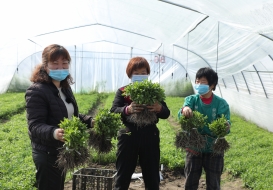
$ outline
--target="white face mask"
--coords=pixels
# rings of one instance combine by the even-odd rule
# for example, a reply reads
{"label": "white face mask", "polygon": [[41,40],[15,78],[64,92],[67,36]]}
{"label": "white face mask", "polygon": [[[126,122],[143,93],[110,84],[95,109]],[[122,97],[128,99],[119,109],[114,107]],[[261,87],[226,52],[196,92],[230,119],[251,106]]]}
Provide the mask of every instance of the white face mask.
{"label": "white face mask", "polygon": [[148,79],[148,75],[132,75],[131,79],[132,83],[136,82],[140,82],[144,80]]}

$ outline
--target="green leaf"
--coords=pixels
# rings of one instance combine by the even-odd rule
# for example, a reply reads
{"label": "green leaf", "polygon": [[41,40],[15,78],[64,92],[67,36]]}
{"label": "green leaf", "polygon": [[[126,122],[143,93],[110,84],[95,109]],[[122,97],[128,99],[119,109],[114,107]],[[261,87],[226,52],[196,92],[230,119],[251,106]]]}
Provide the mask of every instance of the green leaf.
{"label": "green leaf", "polygon": [[65,146],[69,149],[74,149],[76,150],[82,147],[86,147],[87,141],[89,137],[89,133],[87,131],[87,125],[81,122],[81,120],[77,117],[74,116],[70,119],[66,118],[59,124],[60,128],[64,129],[65,133],[64,134],[65,142]]}
{"label": "green leaf", "polygon": [[94,130],[96,134],[103,135],[110,138],[114,138],[117,137],[117,131],[122,128],[126,128],[125,127],[121,119],[121,114],[119,113],[112,113],[107,109],[100,109],[97,114],[95,118],[94,117],[95,121]]}
{"label": "green leaf", "polygon": [[206,125],[207,117],[208,116],[205,116],[199,112],[197,111],[193,111],[193,116],[189,118],[187,118],[183,115],[180,117],[179,122],[181,124],[181,128],[186,131],[190,131],[190,129],[194,128],[198,128],[201,129]]}
{"label": "green leaf", "polygon": [[223,114],[222,114],[221,118],[219,118],[215,120],[210,124],[208,126],[212,133],[218,137],[224,137],[227,133],[227,127],[226,123],[227,121]]}
{"label": "green leaf", "polygon": [[165,94],[164,89],[160,87],[161,86],[157,83],[152,83],[152,82],[148,80],[143,80],[145,81],[132,83],[131,84],[125,87],[123,94],[125,96],[130,96],[130,99],[139,104],[143,104],[150,105],[154,104],[156,101],[161,102],[159,101],[164,101],[166,97]]}

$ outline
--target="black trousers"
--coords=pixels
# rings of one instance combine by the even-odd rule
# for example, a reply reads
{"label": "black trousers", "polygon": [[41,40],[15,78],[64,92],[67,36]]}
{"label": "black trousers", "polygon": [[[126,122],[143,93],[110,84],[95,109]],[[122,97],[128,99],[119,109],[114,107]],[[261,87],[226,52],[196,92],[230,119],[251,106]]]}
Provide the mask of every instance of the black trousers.
{"label": "black trousers", "polygon": [[159,169],[160,153],[159,142],[160,144],[159,135],[159,129],[155,126],[148,126],[141,128],[135,129],[130,131],[130,134],[123,131],[119,133],[118,138],[118,144],[117,159],[116,163],[117,173],[115,186],[115,190],[128,190],[131,181],[131,177],[135,170],[138,160],[142,170],[142,174],[144,181],[146,190],[159,190],[159,185],[160,181],[159,176]]}
{"label": "black trousers", "polygon": [[32,152],[33,160],[35,164],[36,168],[36,187],[40,190],[64,190],[65,173],[62,173],[62,170],[58,169],[56,164],[57,156],[56,154],[51,154],[51,153],[35,149],[33,149]]}

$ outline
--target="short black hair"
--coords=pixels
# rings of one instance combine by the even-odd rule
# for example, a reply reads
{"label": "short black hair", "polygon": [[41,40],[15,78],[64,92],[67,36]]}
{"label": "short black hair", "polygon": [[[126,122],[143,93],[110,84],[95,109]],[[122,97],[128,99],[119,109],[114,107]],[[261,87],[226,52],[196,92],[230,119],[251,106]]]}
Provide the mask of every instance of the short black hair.
{"label": "short black hair", "polygon": [[216,89],[216,85],[218,84],[218,76],[216,72],[212,69],[208,67],[203,67],[205,68],[201,68],[197,71],[195,80],[196,82],[196,79],[201,79],[199,78],[205,77],[207,79],[208,83],[209,86],[214,85],[213,91],[214,90]]}

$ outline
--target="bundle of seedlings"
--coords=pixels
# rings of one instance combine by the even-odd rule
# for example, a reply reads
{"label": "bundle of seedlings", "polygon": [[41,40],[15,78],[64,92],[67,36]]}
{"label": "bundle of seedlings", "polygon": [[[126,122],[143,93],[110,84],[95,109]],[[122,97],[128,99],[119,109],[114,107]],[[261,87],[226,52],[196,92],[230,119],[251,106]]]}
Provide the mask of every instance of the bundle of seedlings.
{"label": "bundle of seedlings", "polygon": [[230,147],[229,143],[226,141],[225,137],[227,133],[227,121],[223,114],[221,117],[215,120],[210,124],[208,126],[212,133],[217,137],[214,143],[212,148],[213,150],[213,154],[218,155],[223,155]]}
{"label": "bundle of seedlings", "polygon": [[143,106],[143,110],[140,112],[135,113],[131,114],[128,118],[128,121],[131,122],[135,123],[138,127],[143,127],[157,122],[157,119],[156,112],[152,112],[148,110],[147,105],[153,105],[154,103],[164,101],[166,97],[165,94],[164,89],[160,87],[161,86],[157,83],[152,83],[152,82],[148,80],[143,80],[145,81],[131,83],[130,85],[126,86],[124,90],[123,95],[130,98],[135,103]]}
{"label": "bundle of seedlings", "polygon": [[93,147],[99,154],[102,153],[107,153],[111,151],[113,147],[112,141],[111,143],[112,138],[116,138],[119,130],[120,129],[125,127],[122,122],[120,113],[112,113],[108,111],[110,110],[104,109],[100,109],[97,114],[95,118],[94,117],[95,121],[94,127],[89,131],[90,136],[89,139],[89,146]]}
{"label": "bundle of seedlings", "polygon": [[62,172],[65,172],[69,170],[72,171],[76,168],[83,165],[88,162],[90,157],[89,152],[87,147],[87,143],[89,136],[88,132],[87,131],[87,125],[81,122],[79,118],[74,116],[70,119],[66,118],[59,124],[60,128],[64,129],[64,138],[65,142],[63,146],[59,151],[57,162],[58,167],[64,171]]}
{"label": "bundle of seedlings", "polygon": [[189,147],[193,148],[197,150],[200,150],[205,147],[206,141],[204,137],[197,131],[202,129],[206,124],[207,116],[205,116],[199,112],[197,111],[193,111],[193,116],[188,118],[183,115],[180,117],[179,122],[181,124],[182,132],[181,132],[176,135],[176,139],[175,144],[177,148],[185,148]]}

